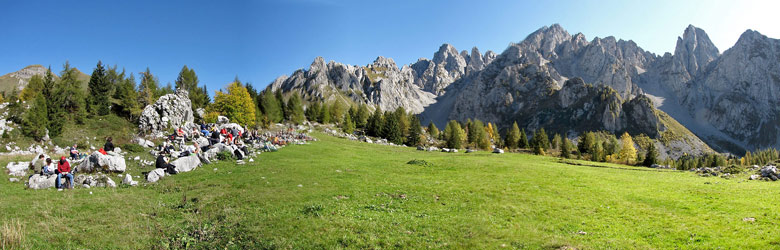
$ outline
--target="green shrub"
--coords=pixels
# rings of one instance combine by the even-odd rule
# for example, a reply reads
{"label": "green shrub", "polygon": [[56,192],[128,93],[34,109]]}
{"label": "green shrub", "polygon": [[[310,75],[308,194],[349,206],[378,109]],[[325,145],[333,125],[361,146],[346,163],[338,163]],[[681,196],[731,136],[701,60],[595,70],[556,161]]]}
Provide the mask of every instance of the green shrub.
{"label": "green shrub", "polygon": [[217,159],[222,160],[232,160],[234,158],[232,153],[228,151],[222,151],[224,152],[219,152],[217,155]]}
{"label": "green shrub", "polygon": [[121,148],[129,152],[139,153],[140,152],[145,152],[144,147],[137,144],[123,144]]}
{"label": "green shrub", "polygon": [[419,160],[415,159],[408,162],[406,163],[412,165],[417,165],[425,167],[433,167],[433,164],[428,162],[424,160]]}

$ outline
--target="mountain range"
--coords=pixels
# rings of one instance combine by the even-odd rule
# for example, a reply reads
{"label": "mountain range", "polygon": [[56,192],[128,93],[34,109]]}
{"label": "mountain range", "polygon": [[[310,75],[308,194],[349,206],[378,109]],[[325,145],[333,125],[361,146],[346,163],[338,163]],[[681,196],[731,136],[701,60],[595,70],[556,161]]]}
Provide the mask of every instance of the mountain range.
{"label": "mountain range", "polygon": [[[317,57],[307,69],[298,69],[288,76],[280,76],[269,84],[266,90],[300,94],[305,101],[339,101],[374,105],[386,111],[401,107],[420,116],[424,125],[431,121],[441,128],[449,120],[479,119],[505,129],[514,122],[529,131],[544,127],[547,131],[564,134],[572,138],[583,132],[602,130],[617,133],[644,134],[655,140],[662,157],[707,153],[715,151],[742,154],[746,151],[780,146],[780,40],[769,38],[753,30],[745,31],[733,47],[721,53],[702,29],[689,25],[677,39],[674,53],[659,55],[644,50],[631,40],[626,41],[611,37],[587,39],[582,33],[572,35],[557,23],[537,30],[518,43],[512,43],[500,54],[490,51],[482,52],[477,48],[460,51],[450,44],[441,45],[431,59],[421,58],[413,63],[399,67],[393,59],[380,56],[372,63],[364,66],[343,64]],[[0,91],[22,90],[32,75],[45,73],[46,69],[39,65],[31,65],[19,71],[0,76]],[[80,78],[86,86],[89,75],[80,73]]]}
{"label": "mountain range", "polygon": [[461,120],[476,118],[506,128],[514,121],[527,130],[540,128],[573,136],[584,131],[603,130],[618,133],[644,134],[657,140],[669,155],[710,153],[710,146],[718,151],[742,154],[747,150],[780,146],[780,98],[780,41],[751,30],[745,31],[734,46],[721,54],[703,30],[690,24],[677,39],[674,53],[659,55],[644,50],[634,42],[609,37],[588,39],[581,33],[571,35],[557,23],[537,30],[518,43],[513,43],[499,55],[489,50],[483,54],[475,47],[470,51],[459,51],[449,44],[442,45],[430,60],[423,58],[412,64],[398,67],[392,59],[380,56],[371,65],[355,66],[316,58],[308,69],[299,69],[290,75],[277,78],[267,88],[272,91],[297,92],[307,100],[339,100],[376,105],[383,109],[403,108],[419,115],[424,122],[433,122],[440,126],[450,119]]}

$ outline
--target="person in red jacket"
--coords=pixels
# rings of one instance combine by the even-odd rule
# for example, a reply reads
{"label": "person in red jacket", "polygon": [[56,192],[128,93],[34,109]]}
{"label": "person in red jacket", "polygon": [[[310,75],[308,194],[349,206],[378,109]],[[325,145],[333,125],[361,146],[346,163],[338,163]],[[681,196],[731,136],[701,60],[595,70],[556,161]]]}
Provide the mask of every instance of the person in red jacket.
{"label": "person in red jacket", "polygon": [[67,161],[65,156],[62,156],[59,162],[58,163],[57,170],[56,187],[60,190],[62,190],[61,179],[64,176],[69,179],[70,183],[70,189],[74,188],[73,187],[73,176],[71,172],[71,168],[69,162]]}

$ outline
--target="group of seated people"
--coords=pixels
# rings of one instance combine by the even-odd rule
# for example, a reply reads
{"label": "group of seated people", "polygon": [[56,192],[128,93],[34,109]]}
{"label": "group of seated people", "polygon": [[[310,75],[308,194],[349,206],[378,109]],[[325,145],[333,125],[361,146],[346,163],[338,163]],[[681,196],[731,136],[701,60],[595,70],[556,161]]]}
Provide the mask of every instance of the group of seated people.
{"label": "group of seated people", "polygon": [[33,166],[38,174],[45,176],[49,176],[56,175],[56,180],[55,184],[57,189],[62,190],[63,186],[61,180],[64,177],[69,180],[69,188],[73,189],[73,175],[71,169],[70,163],[65,156],[62,156],[58,162],[56,168],[51,158],[47,158],[42,154],[40,154],[37,160],[33,162]]}

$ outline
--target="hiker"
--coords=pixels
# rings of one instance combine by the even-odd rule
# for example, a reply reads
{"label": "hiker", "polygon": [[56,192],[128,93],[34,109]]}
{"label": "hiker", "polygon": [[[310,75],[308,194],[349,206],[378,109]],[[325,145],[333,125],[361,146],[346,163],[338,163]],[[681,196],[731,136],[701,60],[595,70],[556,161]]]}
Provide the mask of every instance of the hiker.
{"label": "hiker", "polygon": [[209,139],[210,145],[214,145],[220,142],[221,141],[220,134],[215,131],[216,132],[211,133],[211,137]]}
{"label": "hiker", "polygon": [[79,156],[79,152],[77,148],[77,144],[74,144],[70,149],[70,155],[71,159],[76,160],[78,160]]}
{"label": "hiker", "polygon": [[45,163],[41,170],[41,175],[44,175],[49,176],[55,174],[55,169],[52,161],[51,158],[46,158]]}
{"label": "hiker", "polygon": [[114,150],[115,148],[112,142],[112,137],[108,137],[106,140],[106,142],[103,147],[104,151],[109,152],[115,151]]}
{"label": "hiker", "polygon": [[169,164],[167,158],[162,155],[158,155],[158,156],[155,163],[155,167],[159,169],[165,169],[165,173],[166,172],[170,174],[175,174],[175,168],[173,165]]}
{"label": "hiker", "polygon": [[62,156],[58,164],[57,170],[56,187],[60,190],[62,190],[61,179],[63,176],[69,179],[70,183],[69,189],[73,189],[73,175],[69,172],[71,172],[71,168],[70,165],[65,156]]}
{"label": "hiker", "polygon": [[32,166],[35,173],[41,173],[41,171],[45,165],[44,155],[42,154],[40,154],[38,158],[34,161],[33,160]]}

